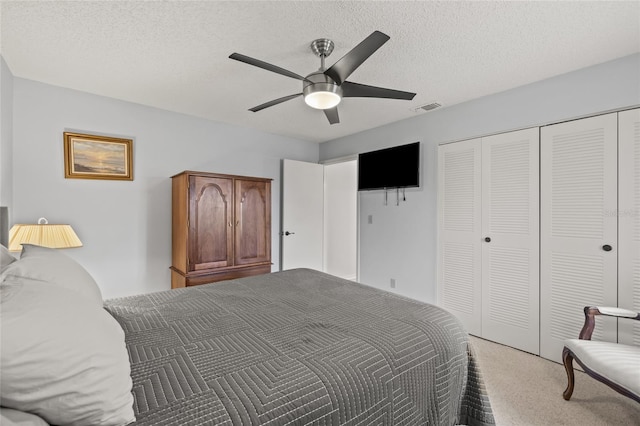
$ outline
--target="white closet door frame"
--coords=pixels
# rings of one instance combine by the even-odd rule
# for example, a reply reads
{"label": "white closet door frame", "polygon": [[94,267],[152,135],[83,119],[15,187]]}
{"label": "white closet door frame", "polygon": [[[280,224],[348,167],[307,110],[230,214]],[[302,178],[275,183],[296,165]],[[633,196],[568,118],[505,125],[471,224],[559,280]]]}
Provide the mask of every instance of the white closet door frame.
{"label": "white closet door frame", "polygon": [[482,331],[482,337],[535,354],[539,354],[539,127],[482,138]]}
{"label": "white closet door frame", "polygon": [[347,161],[337,162],[323,165],[324,175],[324,207],[323,268],[324,272],[349,280],[357,280],[357,272],[358,208],[357,173],[358,168],[357,159]]}
{"label": "white closet door frame", "polygon": [[457,316],[470,334],[481,336],[481,185],[481,139],[475,139],[439,146],[438,153],[438,212],[439,218],[438,249],[438,279],[437,292],[438,304]]}
{"label": "white closet door frame", "polygon": [[[541,243],[540,356],[560,362],[564,339],[577,337],[584,322],[583,308],[588,305],[617,306],[617,114],[613,113],[549,126],[541,128]],[[616,323],[609,318],[598,318],[594,340],[617,341]],[[610,251],[602,250],[605,245],[612,246]]]}
{"label": "white closet door frame", "polygon": [[[620,307],[640,312],[640,109],[619,112],[619,167],[618,236],[619,242],[618,259],[618,299]],[[628,320],[618,319],[618,342],[622,343],[640,346],[640,322]]]}

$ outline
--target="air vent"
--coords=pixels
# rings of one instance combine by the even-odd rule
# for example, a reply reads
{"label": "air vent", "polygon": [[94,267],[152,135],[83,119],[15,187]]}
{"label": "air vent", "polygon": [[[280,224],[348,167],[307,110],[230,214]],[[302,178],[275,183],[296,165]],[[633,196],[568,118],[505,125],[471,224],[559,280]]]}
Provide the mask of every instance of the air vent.
{"label": "air vent", "polygon": [[416,108],[413,110],[416,112],[428,111],[433,110],[442,106],[443,105],[437,102],[432,102],[427,104],[426,104]]}

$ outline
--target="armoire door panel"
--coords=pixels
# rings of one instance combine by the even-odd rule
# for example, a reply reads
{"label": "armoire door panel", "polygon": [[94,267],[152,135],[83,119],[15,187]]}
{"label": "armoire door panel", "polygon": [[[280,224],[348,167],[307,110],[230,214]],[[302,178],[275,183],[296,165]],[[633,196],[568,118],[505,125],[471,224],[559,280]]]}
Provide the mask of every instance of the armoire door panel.
{"label": "armoire door panel", "polygon": [[[577,337],[584,321],[583,308],[588,305],[617,306],[617,181],[617,113],[605,115],[542,127],[541,132],[541,256],[540,356],[560,362],[564,339]],[[603,317],[596,328],[597,334],[594,339],[616,341],[617,337],[616,322]],[[611,251],[604,250],[605,245],[611,245]]]}
{"label": "armoire door panel", "polygon": [[236,179],[235,184],[236,210],[235,215],[236,219],[235,228],[235,264],[239,265],[270,261],[271,242],[269,237],[271,225],[270,198],[270,185],[263,181],[242,180]]}
{"label": "armoire door panel", "polygon": [[539,354],[539,128],[532,128],[482,138],[482,333],[482,337],[532,353]]}
{"label": "armoire door panel", "polygon": [[[640,312],[640,109],[619,112],[619,195],[618,214],[619,228],[618,254],[619,258],[618,297],[620,307]],[[640,346],[640,321],[618,319],[618,342]]]}
{"label": "armoire door panel", "polygon": [[191,193],[190,197],[189,238],[189,266],[191,271],[228,266],[232,265],[232,229],[232,195],[232,180],[228,179],[197,176],[191,176],[189,188]]}
{"label": "armoire door panel", "polygon": [[458,317],[465,326],[470,334],[481,336],[481,194],[480,190],[481,174],[481,150],[480,139],[439,146],[438,153],[439,177],[438,182],[439,236],[438,303]]}

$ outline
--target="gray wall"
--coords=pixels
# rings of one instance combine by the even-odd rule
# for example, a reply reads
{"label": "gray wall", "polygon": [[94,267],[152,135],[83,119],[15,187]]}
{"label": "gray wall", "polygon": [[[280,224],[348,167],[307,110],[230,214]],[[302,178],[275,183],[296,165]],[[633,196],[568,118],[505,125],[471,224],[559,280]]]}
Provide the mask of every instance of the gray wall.
{"label": "gray wall", "polygon": [[[389,279],[396,278],[398,293],[429,302],[435,302],[436,252],[436,156],[439,143],[538,125],[640,104],[640,54],[631,56],[465,103],[434,111],[404,121],[317,145],[34,82],[13,77],[4,62],[0,59],[0,199],[12,207],[12,222],[35,222],[41,215],[53,222],[71,223],[84,243],[84,247],[64,252],[80,261],[98,281],[106,298],[168,289],[171,244],[170,223],[170,176],[185,169],[273,177],[273,239],[274,271],[279,263],[280,158],[314,162],[416,141],[422,141],[422,184],[420,188],[407,190],[407,201],[395,207],[395,194],[389,194],[389,206],[383,206],[383,193],[379,191],[360,193],[360,281],[389,290]],[[134,182],[64,179],[62,134],[65,129],[134,138]],[[373,215],[373,224],[367,224],[367,215]]]}
{"label": "gray wall", "polygon": [[[0,55],[0,206],[4,206],[11,207],[13,199],[13,178],[12,155],[13,119],[13,76],[3,58]],[[0,242],[4,242],[2,240],[4,236],[0,236]]]}
{"label": "gray wall", "polygon": [[[350,136],[323,143],[320,147],[320,161],[417,141],[422,141],[421,188],[407,190],[407,201],[395,207],[395,194],[389,194],[389,206],[383,206],[383,191],[360,192],[360,282],[389,290],[390,278],[396,278],[396,292],[410,297],[429,302],[436,302],[437,214],[436,208],[437,166],[437,145],[444,142],[458,140],[551,123],[610,110],[640,105],[640,53],[471,101],[434,111],[409,119]],[[366,223],[368,215],[373,215],[373,224]]]}
{"label": "gray wall", "polygon": [[[279,263],[280,171],[282,158],[318,162],[318,144],[273,135],[53,86],[14,77],[13,140],[13,200],[12,223],[34,223],[42,215],[52,223],[71,223],[84,244],[82,248],[69,249],[64,252],[77,260],[97,279],[105,298],[115,297],[168,289],[170,285],[171,241],[171,176],[185,170],[206,171],[273,178],[272,236],[273,269],[277,271]],[[134,181],[64,179],[63,154],[63,131],[77,131],[134,139]]]}

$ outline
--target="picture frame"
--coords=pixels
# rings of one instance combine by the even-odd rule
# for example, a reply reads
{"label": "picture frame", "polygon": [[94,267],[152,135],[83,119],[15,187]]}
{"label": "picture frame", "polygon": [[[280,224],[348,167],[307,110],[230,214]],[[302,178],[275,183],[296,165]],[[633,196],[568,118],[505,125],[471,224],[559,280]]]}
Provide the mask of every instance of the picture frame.
{"label": "picture frame", "polygon": [[132,153],[133,139],[127,139],[69,132],[64,132],[64,158],[65,178],[86,179],[121,180],[133,181],[133,168]]}

